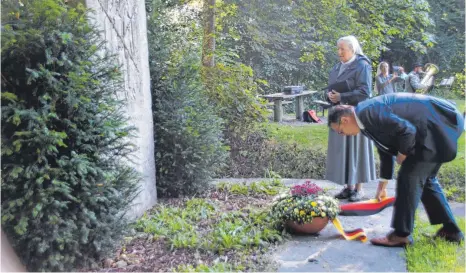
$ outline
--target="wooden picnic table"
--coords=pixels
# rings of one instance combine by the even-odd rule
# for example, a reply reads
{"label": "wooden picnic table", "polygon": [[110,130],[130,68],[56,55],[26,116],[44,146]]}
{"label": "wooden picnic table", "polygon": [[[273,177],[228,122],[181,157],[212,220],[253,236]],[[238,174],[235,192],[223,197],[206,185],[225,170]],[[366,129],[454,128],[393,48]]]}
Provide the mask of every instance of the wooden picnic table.
{"label": "wooden picnic table", "polygon": [[265,95],[261,95],[261,97],[273,100],[274,104],[274,122],[281,122],[283,115],[282,104],[283,100],[288,99],[297,99],[295,106],[296,115],[296,119],[302,120],[302,114],[304,110],[304,96],[311,96],[319,91],[312,91],[308,90],[298,94],[293,94],[277,93]]}

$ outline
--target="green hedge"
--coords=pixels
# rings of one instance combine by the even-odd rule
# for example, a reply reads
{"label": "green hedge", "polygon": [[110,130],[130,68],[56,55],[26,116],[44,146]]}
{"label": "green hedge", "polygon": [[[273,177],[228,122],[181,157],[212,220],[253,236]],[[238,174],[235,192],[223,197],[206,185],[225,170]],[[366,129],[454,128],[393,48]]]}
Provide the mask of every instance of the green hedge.
{"label": "green hedge", "polygon": [[244,138],[236,140],[234,145],[239,151],[231,156],[228,168],[224,170],[223,176],[232,177],[265,177],[271,170],[282,177],[297,178],[306,178],[323,179],[325,175],[326,151],[318,147],[302,146],[295,143],[280,142],[273,139],[269,139],[265,132],[259,130]]}
{"label": "green hedge", "polygon": [[204,190],[211,179],[224,165],[227,155],[226,147],[223,143],[222,120],[217,116],[213,106],[208,102],[208,98],[203,89],[200,77],[200,52],[198,43],[191,41],[192,37],[186,34],[192,26],[183,24],[184,16],[180,15],[175,22],[171,18],[172,3],[163,1],[147,1],[154,12],[149,13],[148,28],[149,52],[151,79],[151,90],[153,98],[153,108],[155,143],[155,150],[157,185],[157,192],[159,196],[175,196],[193,193]]}
{"label": "green hedge", "polygon": [[[235,144],[241,152],[231,159],[228,170],[223,175],[233,177],[263,177],[268,171],[272,171],[278,174],[282,177],[293,178],[302,178],[325,179],[326,155],[328,129],[326,125],[316,125],[294,126],[284,124],[272,123],[266,124],[266,131],[261,133],[258,132],[247,137],[244,141]],[[444,164],[440,170],[438,176],[448,198],[457,201],[464,201],[465,197],[464,139],[464,135],[459,139],[458,156],[454,161]],[[377,152],[375,151],[376,167],[377,176],[379,173],[379,160]],[[458,106],[460,109],[464,106],[457,101]],[[397,164],[396,172],[400,169]]]}
{"label": "green hedge", "polygon": [[2,107],[1,186],[2,226],[18,254],[30,271],[70,271],[76,268],[93,266],[117,244],[126,226],[124,215],[137,192],[138,175],[127,164],[130,154],[134,148],[129,139],[134,133],[134,129],[128,126],[122,112],[123,102],[115,98],[116,92],[124,92],[117,61],[106,53],[106,49],[94,27],[88,25],[87,12],[82,5],[72,8],[57,0],[2,1],[2,36],[1,45],[2,84],[1,99]]}

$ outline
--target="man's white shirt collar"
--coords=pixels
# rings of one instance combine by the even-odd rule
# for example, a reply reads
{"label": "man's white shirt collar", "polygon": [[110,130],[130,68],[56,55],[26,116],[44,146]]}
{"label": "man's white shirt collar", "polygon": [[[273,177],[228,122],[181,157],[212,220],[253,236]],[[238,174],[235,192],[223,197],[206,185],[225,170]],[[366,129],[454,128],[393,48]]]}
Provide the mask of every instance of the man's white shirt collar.
{"label": "man's white shirt collar", "polygon": [[365,128],[364,126],[358,117],[354,111],[354,113],[355,119],[358,126],[361,130],[364,130]]}

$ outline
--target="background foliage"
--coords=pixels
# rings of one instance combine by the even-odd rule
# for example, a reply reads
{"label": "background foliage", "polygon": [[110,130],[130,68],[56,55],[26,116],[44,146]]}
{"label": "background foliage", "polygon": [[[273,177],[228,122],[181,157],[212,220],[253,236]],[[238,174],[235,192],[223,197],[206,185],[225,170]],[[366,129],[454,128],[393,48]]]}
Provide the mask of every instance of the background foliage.
{"label": "background foliage", "polygon": [[[162,196],[175,196],[204,190],[208,183],[223,166],[227,155],[225,146],[223,142],[222,120],[216,113],[213,106],[209,103],[200,79],[200,58],[199,53],[200,45],[195,42],[199,28],[188,23],[199,14],[194,10],[177,6],[175,2],[153,1],[148,26],[149,51],[153,101],[157,189],[158,194]],[[178,21],[171,20],[174,14],[178,14]]]}
{"label": "background foliage", "polygon": [[[420,61],[430,61],[440,66],[442,72],[437,81],[444,75],[458,75],[452,90],[440,90],[434,94],[454,98],[463,95],[464,61],[462,50],[464,41],[464,13],[460,1],[448,0],[442,2],[397,0],[379,1],[374,0],[354,1],[347,0],[291,1],[286,0],[272,1],[258,0],[246,1],[225,0],[216,2],[216,47],[215,54],[216,66],[212,68],[202,91],[214,107],[214,113],[223,119],[224,144],[229,146],[229,157],[227,165],[218,176],[260,176],[271,169],[287,177],[305,177],[322,178],[325,172],[325,151],[311,141],[304,147],[290,143],[273,140],[261,123],[265,120],[264,105],[257,98],[258,94],[278,92],[283,85],[302,84],[313,90],[326,85],[329,70],[337,61],[335,45],[338,38],[350,34],[356,35],[361,43],[364,51],[373,61],[374,75],[379,61],[386,60],[393,64],[404,65],[408,73],[413,62]],[[171,40],[153,40],[158,47],[168,49],[190,41],[195,54],[201,55],[202,19],[203,8],[197,1],[164,1],[163,11],[169,14],[184,14],[177,17],[177,25],[167,19],[159,22],[161,27],[156,30],[153,37],[178,37]],[[179,36],[169,36],[167,31],[178,31],[182,28],[184,32]],[[287,111],[293,111],[293,105],[286,105]],[[450,43],[439,42],[448,36]],[[458,8],[449,8],[446,3]],[[165,62],[157,62],[163,66]]]}
{"label": "background foliage", "polygon": [[60,1],[50,0],[28,1],[2,1],[2,47],[1,51],[2,69],[2,182],[2,228],[12,241],[17,252],[27,264],[29,270],[38,271],[70,270],[78,266],[92,266],[117,243],[127,222],[123,217],[136,193],[137,175],[127,164],[130,152],[134,149],[128,137],[134,135],[134,130],[126,124],[122,112],[123,102],[117,99],[114,93],[122,91],[120,75],[115,59],[105,53],[105,44],[100,40],[98,32],[88,23],[86,10],[79,4],[76,9],[68,7]]}
{"label": "background foliage", "polygon": [[289,1],[285,0],[275,1],[256,0],[248,1],[226,0],[227,6],[236,12],[232,17],[221,21],[223,31],[219,35],[219,46],[235,49],[241,62],[252,67],[256,76],[267,81],[269,86],[263,88],[265,93],[278,92],[284,85],[304,85],[312,89],[325,86],[330,68],[337,62],[336,49],[337,38],[348,35],[355,35],[359,40],[366,55],[375,62],[373,72],[383,51],[390,51],[389,43],[397,39],[414,52],[426,53],[427,48],[433,45],[431,39],[432,35],[426,30],[432,23],[428,13],[429,5],[426,1],[389,0],[385,1],[368,0],[360,1],[331,1],[327,0],[311,1]]}

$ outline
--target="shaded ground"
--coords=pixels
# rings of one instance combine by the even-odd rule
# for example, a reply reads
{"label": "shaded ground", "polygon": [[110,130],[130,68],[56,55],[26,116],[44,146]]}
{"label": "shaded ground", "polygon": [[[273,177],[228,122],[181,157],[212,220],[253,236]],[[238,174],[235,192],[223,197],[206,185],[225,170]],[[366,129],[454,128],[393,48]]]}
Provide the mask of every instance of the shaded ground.
{"label": "shaded ground", "polygon": [[[388,248],[372,246],[369,242],[363,243],[359,241],[347,241],[342,238],[331,223],[317,236],[285,236],[289,239],[279,246],[271,245],[247,248],[246,251],[232,249],[221,252],[203,250],[199,248],[172,248],[167,239],[162,236],[155,236],[140,232],[133,231],[130,237],[126,238],[127,243],[120,247],[113,256],[102,262],[99,272],[116,272],[135,271],[158,272],[192,270],[197,266],[205,266],[205,270],[209,269],[215,271],[232,271],[240,269],[242,271],[277,271],[281,272],[368,271],[374,272],[393,271],[401,272],[406,271],[406,264],[404,250],[400,248]],[[264,194],[256,194],[249,196],[212,190],[199,197],[211,199],[218,204],[219,214],[236,211],[241,212],[237,217],[246,217],[251,210],[265,208],[271,203],[273,196]],[[392,212],[392,208],[388,208],[377,215],[361,217],[339,217],[344,229],[364,228],[369,239],[378,236],[383,236],[389,231]],[[197,232],[203,237],[208,236],[213,223],[218,221],[217,216],[202,220],[197,225]],[[181,207],[187,199],[177,199],[159,200],[159,204],[163,204],[169,207]],[[334,193],[339,191],[341,186],[327,181],[312,181]],[[234,182],[240,184],[247,184],[265,179],[223,179],[215,182]],[[369,183],[364,187],[367,198],[373,198],[378,183]],[[455,215],[464,216],[465,210],[465,204],[459,203],[451,203]],[[286,186],[306,182],[301,179],[281,179]],[[223,267],[211,268],[217,263],[242,267],[227,268]],[[389,195],[394,195],[394,183],[390,183],[388,187]],[[191,264],[191,269],[185,267],[177,270],[177,266]],[[421,205],[419,210],[422,218],[426,217]]]}
{"label": "shaded ground", "polygon": [[[238,250],[232,249],[219,252],[204,250],[197,248],[172,248],[166,237],[133,231],[132,236],[126,238],[126,244],[116,250],[116,254],[102,262],[99,272],[126,272],[130,271],[161,272],[165,272],[174,270],[179,271],[178,266],[191,265],[194,267],[205,265],[209,267],[216,263],[222,263],[234,265],[241,265],[242,271],[265,271],[276,270],[276,264],[274,264],[266,250],[274,247],[274,245],[267,245],[263,247],[252,247],[245,250]],[[235,211],[243,213],[245,218],[250,211],[255,211],[265,207],[270,204],[273,196],[259,193],[252,196],[247,196],[214,190],[206,192],[204,196],[199,196],[199,198],[208,198],[209,200],[218,201],[218,215]],[[218,219],[214,217],[197,222],[196,231],[200,237],[209,236],[212,226]],[[172,199],[160,199],[158,205],[166,205],[169,207],[180,207],[185,203],[186,199],[180,198]],[[214,271],[231,271],[237,268],[228,268],[216,267]],[[194,271],[186,268],[182,268],[182,270]]]}

